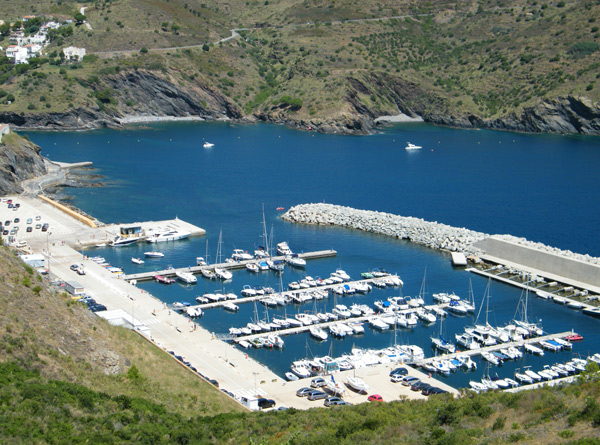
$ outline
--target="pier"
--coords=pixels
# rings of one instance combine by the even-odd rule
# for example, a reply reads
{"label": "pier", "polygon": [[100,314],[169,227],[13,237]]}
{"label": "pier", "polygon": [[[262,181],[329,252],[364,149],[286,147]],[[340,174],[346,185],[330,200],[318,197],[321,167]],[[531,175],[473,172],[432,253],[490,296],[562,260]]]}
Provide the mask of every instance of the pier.
{"label": "pier", "polygon": [[[273,296],[295,295],[306,292],[310,292],[316,290],[329,290],[335,287],[339,286],[366,283],[364,284],[369,284],[386,277],[382,277],[380,278],[374,278],[351,281],[330,285],[326,285],[296,290],[291,290],[269,294],[251,296],[249,297],[244,297],[219,301],[188,306],[182,308],[170,307],[174,310],[185,310],[189,308],[199,308],[203,310],[208,309],[221,307],[226,303],[230,302],[231,303],[240,304],[263,300]],[[341,295],[339,296],[342,298],[345,296]]]}
{"label": "pier", "polygon": [[[296,334],[306,332],[314,327],[325,328],[338,323],[358,322],[358,323],[367,321],[371,318],[382,314],[374,314],[370,315],[366,315],[357,317],[352,317],[319,323],[310,324],[297,327],[259,333],[243,336],[234,337],[230,338],[235,342],[238,343],[244,340],[249,341],[259,337],[263,337],[271,333],[275,333],[280,336]],[[431,309],[435,307],[444,309],[448,307],[449,303],[443,303],[443,304],[423,306],[421,307],[427,310]],[[410,308],[396,311],[395,314],[404,314],[416,312],[416,308]],[[393,331],[394,327],[390,326],[389,331]],[[404,328],[408,330],[413,328]]]}
{"label": "pier", "polygon": [[484,352],[489,352],[498,351],[502,349],[513,347],[521,347],[527,344],[533,344],[548,340],[552,340],[554,338],[563,338],[574,333],[574,331],[561,332],[563,333],[551,334],[512,342],[500,343],[495,345],[472,350],[471,349],[453,353],[451,354],[446,354],[434,357],[426,358],[415,364],[421,365],[428,364],[434,361],[443,360],[450,360],[458,356],[473,356],[480,355]]}
{"label": "pier", "polygon": [[[228,270],[244,269],[246,264],[264,260],[256,259],[246,260],[230,263],[223,263],[204,266],[193,266],[181,268],[174,268],[157,271],[144,272],[135,274],[130,274],[121,276],[125,280],[130,281],[134,280],[139,281],[154,279],[155,275],[161,275],[167,277],[174,277],[177,271],[184,271],[199,274],[205,269],[214,270],[215,267]],[[324,250],[312,252],[299,253],[297,257],[308,260],[337,256],[337,252],[334,250]],[[285,256],[275,256],[270,258],[272,261],[281,261],[285,260]]]}

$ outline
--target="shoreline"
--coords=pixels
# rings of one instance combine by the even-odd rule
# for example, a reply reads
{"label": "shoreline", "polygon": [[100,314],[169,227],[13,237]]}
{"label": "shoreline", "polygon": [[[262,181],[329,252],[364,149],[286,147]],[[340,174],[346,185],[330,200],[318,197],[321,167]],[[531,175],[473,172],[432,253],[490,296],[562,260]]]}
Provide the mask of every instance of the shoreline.
{"label": "shoreline", "polygon": [[125,115],[124,117],[115,119],[122,125],[142,123],[163,122],[186,121],[206,121],[206,119],[199,116],[167,116],[133,115]]}

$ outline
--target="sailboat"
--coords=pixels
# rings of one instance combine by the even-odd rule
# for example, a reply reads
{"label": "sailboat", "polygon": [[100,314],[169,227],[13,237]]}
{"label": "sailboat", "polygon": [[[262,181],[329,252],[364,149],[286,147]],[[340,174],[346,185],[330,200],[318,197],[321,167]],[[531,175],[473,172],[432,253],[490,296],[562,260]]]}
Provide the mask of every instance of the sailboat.
{"label": "sailboat", "polygon": [[203,268],[202,266],[201,273],[205,278],[212,279],[216,278],[216,276],[212,269],[210,269],[206,266],[208,266],[208,238],[206,241],[205,268],[204,266]]}
{"label": "sailboat", "polygon": [[[488,319],[490,290],[491,280],[489,278],[484,299],[482,301],[476,320],[474,328],[466,328],[465,331],[476,336],[480,342],[483,342],[484,346],[490,346],[497,343],[497,341],[506,342],[510,340],[509,336],[504,332],[494,328],[490,325]],[[484,302],[486,303],[485,325],[477,324]]]}
{"label": "sailboat", "polygon": [[[221,268],[214,266],[214,273],[219,279],[226,280],[232,280],[232,274],[229,270]],[[220,264],[221,259],[222,239],[222,230],[220,230],[217,252],[217,264]]]}
{"label": "sailboat", "polygon": [[[521,295],[513,321],[514,324],[528,331],[530,336],[543,336],[543,330],[539,324],[528,322],[528,287],[525,293],[525,297],[523,300],[523,295]],[[521,312],[521,318],[517,320],[517,313]]]}
{"label": "sailboat", "polygon": [[[269,256],[269,260],[266,261],[268,265],[269,268],[275,271],[279,272],[283,272],[285,266],[285,262],[281,260],[273,260],[271,254],[272,246],[268,246]],[[273,227],[271,227],[271,232],[270,237],[271,245],[273,242]]]}
{"label": "sailboat", "polygon": [[431,342],[432,340],[433,347],[443,352],[450,353],[454,353],[456,349],[454,344],[444,339],[442,335],[442,330],[443,320],[440,320],[440,333],[439,337],[431,337]]}

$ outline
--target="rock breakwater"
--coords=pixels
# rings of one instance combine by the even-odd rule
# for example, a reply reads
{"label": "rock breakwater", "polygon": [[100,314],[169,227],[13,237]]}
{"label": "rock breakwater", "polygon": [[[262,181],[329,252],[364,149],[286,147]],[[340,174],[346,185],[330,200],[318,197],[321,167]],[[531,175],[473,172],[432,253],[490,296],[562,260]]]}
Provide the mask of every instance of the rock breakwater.
{"label": "rock breakwater", "polygon": [[321,225],[335,225],[404,239],[433,248],[455,252],[462,252],[466,254],[481,254],[480,250],[471,245],[475,242],[485,238],[489,235],[464,228],[458,228],[435,222],[429,222],[419,218],[401,216],[377,211],[359,210],[343,206],[328,204],[301,204],[291,208],[281,217],[290,222]]}

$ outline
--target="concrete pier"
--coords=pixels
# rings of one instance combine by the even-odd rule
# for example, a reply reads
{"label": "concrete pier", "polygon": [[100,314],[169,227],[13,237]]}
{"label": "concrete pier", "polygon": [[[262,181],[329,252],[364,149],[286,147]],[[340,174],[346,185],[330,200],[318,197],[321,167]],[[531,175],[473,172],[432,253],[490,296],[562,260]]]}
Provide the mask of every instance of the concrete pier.
{"label": "concrete pier", "polygon": [[[159,271],[152,271],[133,274],[123,275],[122,278],[128,281],[134,280],[139,281],[154,279],[155,275],[161,275],[167,277],[174,277],[177,271],[185,271],[197,274],[201,273],[204,270],[214,270],[215,267],[228,270],[244,269],[246,264],[255,262],[260,260],[252,259],[254,260],[247,260],[231,263],[223,263],[204,266],[194,266],[179,268],[164,269]],[[304,259],[308,260],[336,256],[337,252],[334,250],[323,250],[298,254],[298,257]],[[285,260],[285,256],[276,256],[271,258],[272,261]]]}

